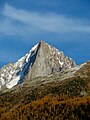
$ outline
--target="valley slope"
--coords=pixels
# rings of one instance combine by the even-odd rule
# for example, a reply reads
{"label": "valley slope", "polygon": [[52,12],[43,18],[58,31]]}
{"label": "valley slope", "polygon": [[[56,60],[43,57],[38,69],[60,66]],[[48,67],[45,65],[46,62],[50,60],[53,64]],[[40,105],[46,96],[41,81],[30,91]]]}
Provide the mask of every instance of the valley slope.
{"label": "valley slope", "polygon": [[[83,64],[81,68],[75,72],[74,73],[72,77],[68,77],[67,75],[55,74],[45,77],[40,77],[34,78],[31,80],[26,81],[26,82],[21,85],[20,84],[16,86],[11,89],[1,92],[0,97],[0,109],[1,119],[4,120],[12,120],[14,119],[19,120],[17,119],[23,120],[33,119],[32,120],[38,119],[43,120],[43,119],[47,120],[51,119],[51,120],[55,119],[56,120],[68,120],[66,119],[73,120],[88,120],[90,117],[90,62],[86,62],[88,63]],[[62,79],[63,77],[63,81]]]}

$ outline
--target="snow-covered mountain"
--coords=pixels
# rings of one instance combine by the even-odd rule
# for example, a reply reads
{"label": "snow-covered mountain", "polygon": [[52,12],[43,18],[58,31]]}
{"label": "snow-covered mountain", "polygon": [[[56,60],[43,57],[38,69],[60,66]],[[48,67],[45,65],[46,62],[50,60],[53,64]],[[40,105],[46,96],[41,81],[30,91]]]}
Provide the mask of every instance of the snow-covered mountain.
{"label": "snow-covered mountain", "polygon": [[63,52],[58,50],[58,49],[55,48],[41,40],[38,44],[33,47],[25,56],[20,59],[15,63],[10,63],[2,68],[0,71],[0,89],[6,88],[10,88],[9,89],[18,84],[23,82],[26,77],[29,80],[36,77],[41,76],[46,76],[54,73],[58,73],[63,72],[67,69],[70,69],[76,67],[76,65],[74,61],[70,58],[65,56]]}

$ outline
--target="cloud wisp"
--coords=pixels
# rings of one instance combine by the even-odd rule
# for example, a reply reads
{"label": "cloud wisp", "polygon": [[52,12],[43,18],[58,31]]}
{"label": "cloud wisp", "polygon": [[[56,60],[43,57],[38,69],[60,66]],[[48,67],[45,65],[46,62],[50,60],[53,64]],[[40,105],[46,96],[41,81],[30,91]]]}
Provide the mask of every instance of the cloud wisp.
{"label": "cloud wisp", "polygon": [[70,18],[64,15],[60,15],[55,13],[49,13],[43,14],[36,12],[32,12],[20,9],[15,8],[11,6],[8,4],[6,4],[2,12],[0,13],[3,17],[0,21],[0,34],[7,35],[25,36],[30,36],[30,33],[34,35],[37,33],[42,33],[42,31],[47,32],[52,32],[60,34],[63,33],[82,32],[89,33],[90,33],[90,24],[89,20],[82,19],[78,19]]}

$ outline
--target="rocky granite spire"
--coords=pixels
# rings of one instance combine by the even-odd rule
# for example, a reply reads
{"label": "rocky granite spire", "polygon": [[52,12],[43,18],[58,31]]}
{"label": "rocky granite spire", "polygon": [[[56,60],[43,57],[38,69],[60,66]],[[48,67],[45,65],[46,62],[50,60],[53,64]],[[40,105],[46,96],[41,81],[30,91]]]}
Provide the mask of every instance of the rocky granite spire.
{"label": "rocky granite spire", "polygon": [[69,69],[75,67],[76,65],[74,61],[70,58],[66,57],[62,51],[60,51],[57,49],[48,44],[41,40],[38,44],[33,47],[27,54],[16,62],[17,63],[11,64],[11,63],[3,67],[0,71],[0,89],[5,88],[3,87],[10,88],[11,88],[19,83],[22,83],[25,78],[27,77],[29,81],[32,77],[33,78],[40,76],[47,76],[51,74],[56,73],[64,72],[65,69]]}
{"label": "rocky granite spire", "polygon": [[32,67],[28,74],[29,77],[32,78],[39,76],[45,76],[49,75],[53,73],[57,73],[63,71],[64,71],[64,69],[72,68],[76,66],[75,62],[71,59],[65,56],[63,52],[58,50],[58,49],[55,48],[50,45],[49,45],[43,41],[41,40],[38,45],[37,52],[38,50],[36,57],[36,58],[33,65],[32,66]]}

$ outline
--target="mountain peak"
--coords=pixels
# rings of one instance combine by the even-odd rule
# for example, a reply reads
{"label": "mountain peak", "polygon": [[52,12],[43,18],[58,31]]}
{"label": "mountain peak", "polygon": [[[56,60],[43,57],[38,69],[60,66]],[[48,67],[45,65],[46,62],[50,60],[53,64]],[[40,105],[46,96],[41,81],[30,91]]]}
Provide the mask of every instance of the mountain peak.
{"label": "mountain peak", "polygon": [[40,40],[39,42],[40,44],[45,43],[44,40]]}
{"label": "mountain peak", "polygon": [[40,40],[38,44],[38,45],[43,47],[47,45],[50,46],[49,44],[42,40]]}
{"label": "mountain peak", "polygon": [[40,76],[47,76],[51,74],[55,74],[58,73],[63,72],[67,69],[70,69],[76,66],[75,62],[71,59],[68,57],[66,57],[62,51],[60,51],[54,47],[48,44],[42,40],[40,40],[40,42],[33,47],[27,54],[16,62],[17,63],[7,65],[3,67],[0,71],[0,88],[6,87],[7,88],[11,88],[19,83],[22,83],[26,77],[29,81],[30,80],[33,78]]}

